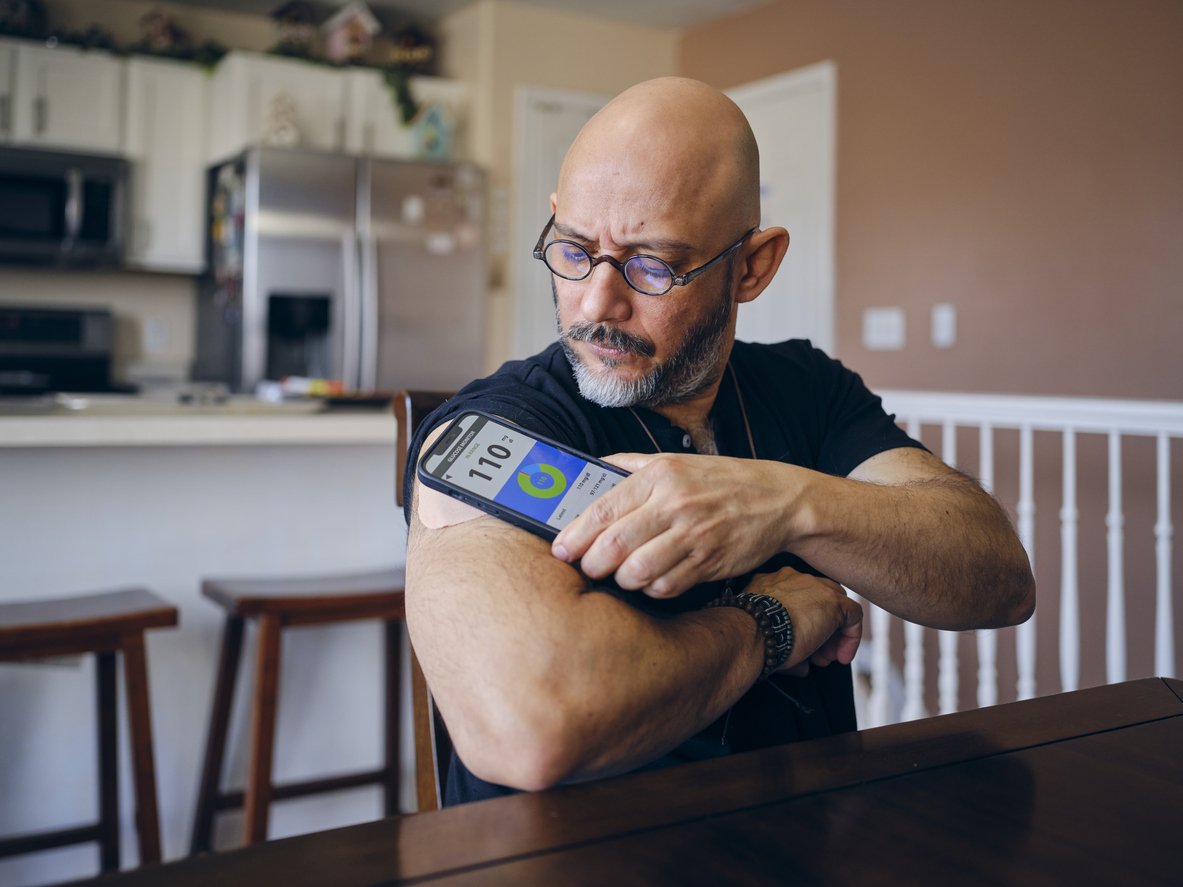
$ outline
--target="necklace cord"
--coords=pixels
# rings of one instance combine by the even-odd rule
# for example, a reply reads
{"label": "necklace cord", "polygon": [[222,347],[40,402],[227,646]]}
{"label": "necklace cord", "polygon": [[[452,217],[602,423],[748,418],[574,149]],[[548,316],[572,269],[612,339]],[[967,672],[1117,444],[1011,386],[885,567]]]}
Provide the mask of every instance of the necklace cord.
{"label": "necklace cord", "polygon": [[[729,360],[726,369],[730,377],[740,411],[752,459],[758,459],[746,407],[735,372]],[[652,443],[655,454],[664,451],[647,425],[632,406],[627,408],[636,420]]]}
{"label": "necklace cord", "polygon": [[[758,459],[746,407],[736,374],[729,360],[726,368],[730,377],[740,411],[752,459]],[[769,685],[799,710],[805,716],[812,715],[814,711],[786,692],[773,681],[768,681]],[[651,442],[655,453],[664,452],[644,420],[631,405],[628,410],[634,417]],[[734,704],[728,708],[724,721],[720,738],[720,745],[726,745],[732,712],[734,708]],[[747,573],[739,587],[745,587],[753,573]]]}

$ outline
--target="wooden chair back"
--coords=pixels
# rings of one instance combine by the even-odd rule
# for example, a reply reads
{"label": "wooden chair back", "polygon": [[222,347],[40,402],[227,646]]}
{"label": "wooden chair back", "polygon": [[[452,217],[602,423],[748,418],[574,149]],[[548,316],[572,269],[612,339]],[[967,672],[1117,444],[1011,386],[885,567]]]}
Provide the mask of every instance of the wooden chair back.
{"label": "wooden chair back", "polygon": [[[412,644],[410,651],[417,801],[418,812],[441,809],[446,771],[451,756],[452,745],[445,726],[437,711]],[[422,420],[451,396],[451,392],[402,390],[395,395],[393,406],[397,420],[396,479],[396,502],[401,508],[409,491],[404,489],[404,477],[411,441]]]}

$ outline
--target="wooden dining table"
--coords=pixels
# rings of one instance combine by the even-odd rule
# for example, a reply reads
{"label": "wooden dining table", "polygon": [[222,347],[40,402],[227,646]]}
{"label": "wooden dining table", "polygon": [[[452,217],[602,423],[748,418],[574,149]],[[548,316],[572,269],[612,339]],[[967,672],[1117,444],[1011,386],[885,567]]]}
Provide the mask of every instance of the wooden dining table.
{"label": "wooden dining table", "polygon": [[1179,885],[1183,880],[1183,680],[1150,678],[930,718],[539,793],[519,795],[300,836],[101,877],[86,883],[100,885],[351,887],[408,883],[438,885],[655,885],[786,884]]}

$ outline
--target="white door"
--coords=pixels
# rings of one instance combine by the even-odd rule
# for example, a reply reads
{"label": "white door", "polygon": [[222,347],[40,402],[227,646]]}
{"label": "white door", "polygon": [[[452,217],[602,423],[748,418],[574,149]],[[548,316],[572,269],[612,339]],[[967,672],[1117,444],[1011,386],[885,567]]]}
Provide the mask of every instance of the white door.
{"label": "white door", "polygon": [[761,152],[761,227],[783,226],[791,233],[789,251],[775,279],[758,299],[740,308],[736,337],[745,341],[774,342],[789,338],[810,338],[814,344],[832,354],[834,345],[834,253],[836,65],[824,62],[732,89],[728,93],[749,119]]}
{"label": "white door", "polygon": [[509,262],[513,299],[511,357],[522,358],[539,352],[557,339],[549,272],[543,264],[533,259],[531,251],[549,216],[549,197],[556,189],[559,171],[566,152],[581,128],[609,99],[605,96],[521,86],[517,92],[516,218]]}
{"label": "white door", "polygon": [[[742,340],[768,342],[794,337],[805,338],[832,354],[834,343],[834,210],[836,66],[829,61],[735,88],[728,92],[749,118],[761,152],[762,226],[780,225],[790,230],[790,250],[776,278],[760,298],[740,309],[737,336]],[[525,357],[549,345],[556,337],[549,279],[544,267],[529,254],[548,215],[548,197],[553,191],[564,154],[582,125],[606,102],[608,97],[524,87],[518,93],[516,220],[510,258],[512,292],[514,299],[512,357]]]}

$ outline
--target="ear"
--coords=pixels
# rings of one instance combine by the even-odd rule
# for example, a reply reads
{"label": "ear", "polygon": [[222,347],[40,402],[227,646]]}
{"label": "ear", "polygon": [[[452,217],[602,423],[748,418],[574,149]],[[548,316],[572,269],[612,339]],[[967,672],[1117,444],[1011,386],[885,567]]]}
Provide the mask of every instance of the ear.
{"label": "ear", "polygon": [[554,214],[557,210],[557,192],[550,194],[550,205],[551,213]]}
{"label": "ear", "polygon": [[740,269],[740,276],[736,291],[736,301],[742,303],[752,301],[764,290],[774,277],[787,251],[789,244],[789,235],[786,229],[779,227],[775,227],[759,231],[750,236]]}

